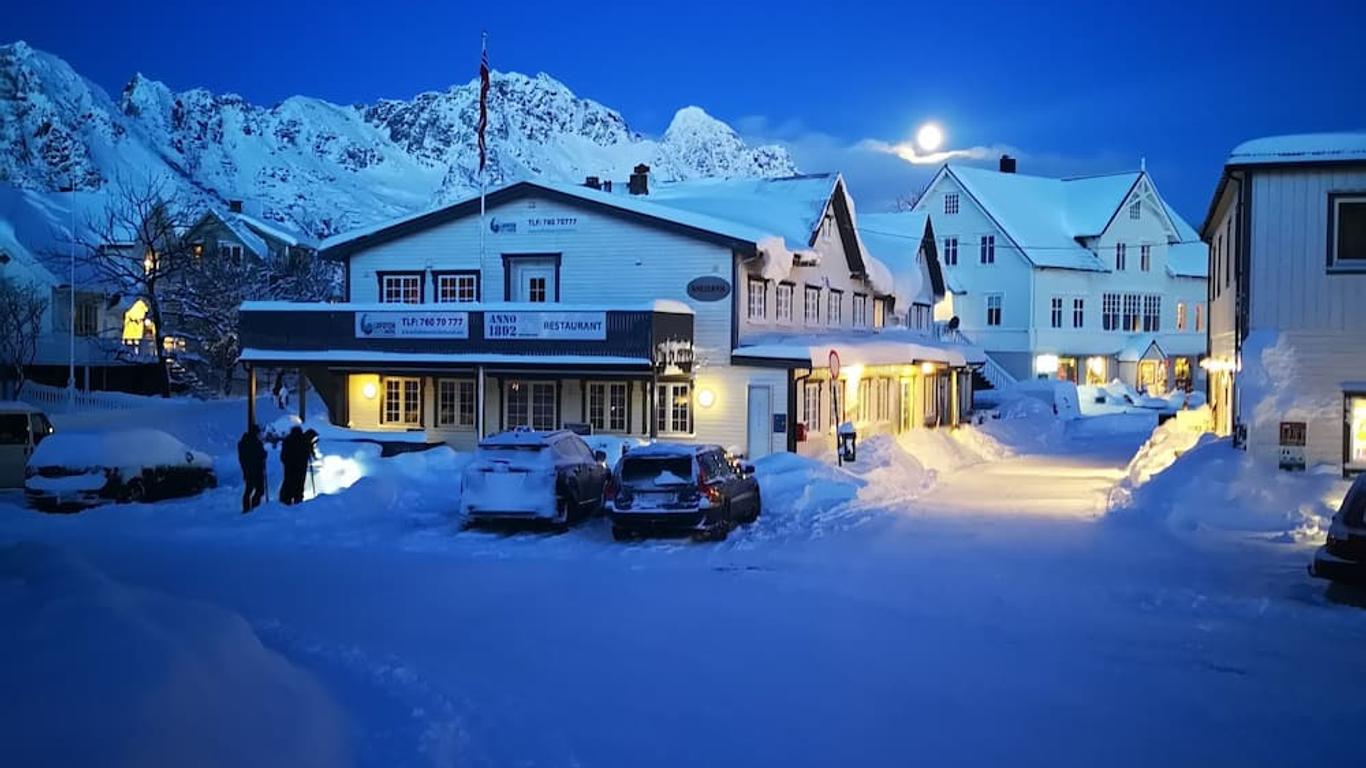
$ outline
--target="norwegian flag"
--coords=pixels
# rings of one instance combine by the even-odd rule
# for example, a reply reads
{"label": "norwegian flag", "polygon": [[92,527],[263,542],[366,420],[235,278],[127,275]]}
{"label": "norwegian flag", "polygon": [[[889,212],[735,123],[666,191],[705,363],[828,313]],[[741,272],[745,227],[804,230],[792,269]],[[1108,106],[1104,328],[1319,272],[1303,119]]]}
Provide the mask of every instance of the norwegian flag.
{"label": "norwegian flag", "polygon": [[479,115],[477,126],[477,138],[479,154],[479,168],[481,175],[485,169],[487,160],[486,130],[488,121],[488,95],[490,87],[490,72],[485,35],[481,43],[480,82]]}

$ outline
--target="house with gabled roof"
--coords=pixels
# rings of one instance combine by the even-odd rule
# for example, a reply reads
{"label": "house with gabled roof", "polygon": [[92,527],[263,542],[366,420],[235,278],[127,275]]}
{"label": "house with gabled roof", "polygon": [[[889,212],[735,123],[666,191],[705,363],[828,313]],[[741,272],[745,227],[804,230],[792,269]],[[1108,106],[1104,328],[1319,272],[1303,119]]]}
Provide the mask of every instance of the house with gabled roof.
{"label": "house with gabled roof", "polygon": [[1207,248],[1193,229],[1165,203],[1146,170],[1076,178],[1051,178],[1016,173],[1016,159],[1005,156],[996,170],[949,164],[938,171],[912,210],[932,216],[949,296],[935,311],[939,320],[955,318],[962,335],[989,354],[984,374],[996,387],[1026,378],[1050,377],[1097,385],[1116,378],[1152,394],[1204,386],[1199,362],[1205,351]]}
{"label": "house with gabled roof", "polygon": [[[344,263],[344,302],[327,304],[247,303],[241,310],[242,361],[252,368],[298,368],[328,404],[330,419],[343,426],[468,448],[481,437],[517,426],[714,443],[754,458],[776,451],[822,452],[833,448],[838,424],[853,421],[863,435],[958,422],[971,403],[970,370],[979,354],[900,323],[909,305],[927,302],[936,290],[922,251],[924,230],[885,252],[871,251],[861,236],[852,198],[838,174],[655,183],[642,165],[627,183],[518,181],[439,208],[329,238],[319,255]],[[903,299],[897,285],[918,287]],[[831,370],[832,351],[843,363]]]}

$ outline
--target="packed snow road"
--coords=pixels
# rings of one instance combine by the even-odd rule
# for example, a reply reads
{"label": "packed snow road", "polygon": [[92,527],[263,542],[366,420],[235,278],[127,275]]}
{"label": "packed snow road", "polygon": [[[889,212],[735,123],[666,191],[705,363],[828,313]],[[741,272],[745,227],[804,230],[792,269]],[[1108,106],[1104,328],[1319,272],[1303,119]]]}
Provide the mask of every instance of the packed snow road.
{"label": "packed snow road", "polygon": [[[237,744],[237,764],[488,765],[1209,765],[1355,764],[1366,744],[1359,687],[1366,670],[1366,612],[1332,602],[1304,573],[1306,548],[1256,539],[1171,533],[1103,518],[1104,496],[1143,437],[1139,432],[1077,434],[1038,451],[916,476],[896,459],[870,449],[856,489],[834,470],[766,496],[765,519],[720,545],[680,542],[614,543],[600,520],[558,536],[466,533],[413,516],[354,535],[290,538],[295,524],[251,521],[238,535],[204,524],[162,537],[113,535],[115,527],[4,510],[0,540],[52,541],[92,562],[103,586],[150,590],[167,602],[137,624],[163,620],[182,602],[245,618],[265,650],[243,642],[215,645],[213,659],[279,654],[287,672],[262,659],[245,666],[263,688],[223,684],[201,669],[183,683],[176,723],[190,733]],[[24,757],[60,754],[61,730],[23,718],[11,695],[0,744]],[[240,715],[266,698],[290,702],[272,716],[305,723],[290,746],[289,733]],[[267,506],[259,515],[338,514],[349,494],[370,504],[375,490],[355,490],[290,511]],[[107,706],[100,711],[142,738],[156,739],[156,712],[127,715]],[[105,641],[89,636],[55,640],[65,652],[99,654]],[[196,720],[198,704],[229,697]],[[127,693],[94,677],[84,685]],[[157,679],[185,677],[184,663]],[[45,560],[41,573],[65,572]]]}

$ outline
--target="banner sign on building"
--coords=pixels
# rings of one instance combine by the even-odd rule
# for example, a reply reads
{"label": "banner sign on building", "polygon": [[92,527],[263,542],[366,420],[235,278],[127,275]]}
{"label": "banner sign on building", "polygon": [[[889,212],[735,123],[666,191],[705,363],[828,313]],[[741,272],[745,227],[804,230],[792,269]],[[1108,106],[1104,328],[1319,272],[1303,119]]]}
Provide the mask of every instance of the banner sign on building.
{"label": "banner sign on building", "polygon": [[468,313],[447,311],[377,311],[373,312],[358,312],[355,316],[355,337],[361,339],[414,338],[453,339],[467,339],[469,332]]}
{"label": "banner sign on building", "polygon": [[581,218],[575,215],[556,216],[548,215],[519,218],[491,217],[489,224],[489,229],[493,234],[508,233],[529,233],[577,231]]}
{"label": "banner sign on building", "polygon": [[606,312],[560,312],[514,311],[503,312],[485,311],[484,316],[484,337],[491,340],[502,339],[594,340],[606,340]]}

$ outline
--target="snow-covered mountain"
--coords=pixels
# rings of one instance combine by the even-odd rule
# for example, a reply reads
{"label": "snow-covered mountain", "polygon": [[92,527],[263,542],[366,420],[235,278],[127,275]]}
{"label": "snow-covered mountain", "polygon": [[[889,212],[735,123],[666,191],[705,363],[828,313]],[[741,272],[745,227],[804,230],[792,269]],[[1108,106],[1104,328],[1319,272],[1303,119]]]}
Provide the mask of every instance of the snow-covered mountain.
{"label": "snow-covered mountain", "polygon": [[[237,199],[251,201],[263,217],[290,222],[323,236],[422,209],[470,194],[478,187],[475,125],[478,103],[477,81],[403,100],[384,100],[368,105],[342,106],[300,95],[270,107],[255,106],[236,94],[216,94],[200,89],[178,92],[140,74],[133,77],[116,100],[57,57],[20,42],[0,46],[0,190],[7,199],[47,197],[74,186],[86,204],[99,201],[120,178],[162,177],[208,204]],[[660,179],[788,175],[797,171],[786,150],[779,146],[749,147],[730,127],[695,107],[681,108],[663,136],[655,140],[632,131],[620,113],[575,94],[551,76],[494,73],[490,96],[488,184],[534,176],[575,183],[590,175],[623,180],[633,166],[644,161]]]}

